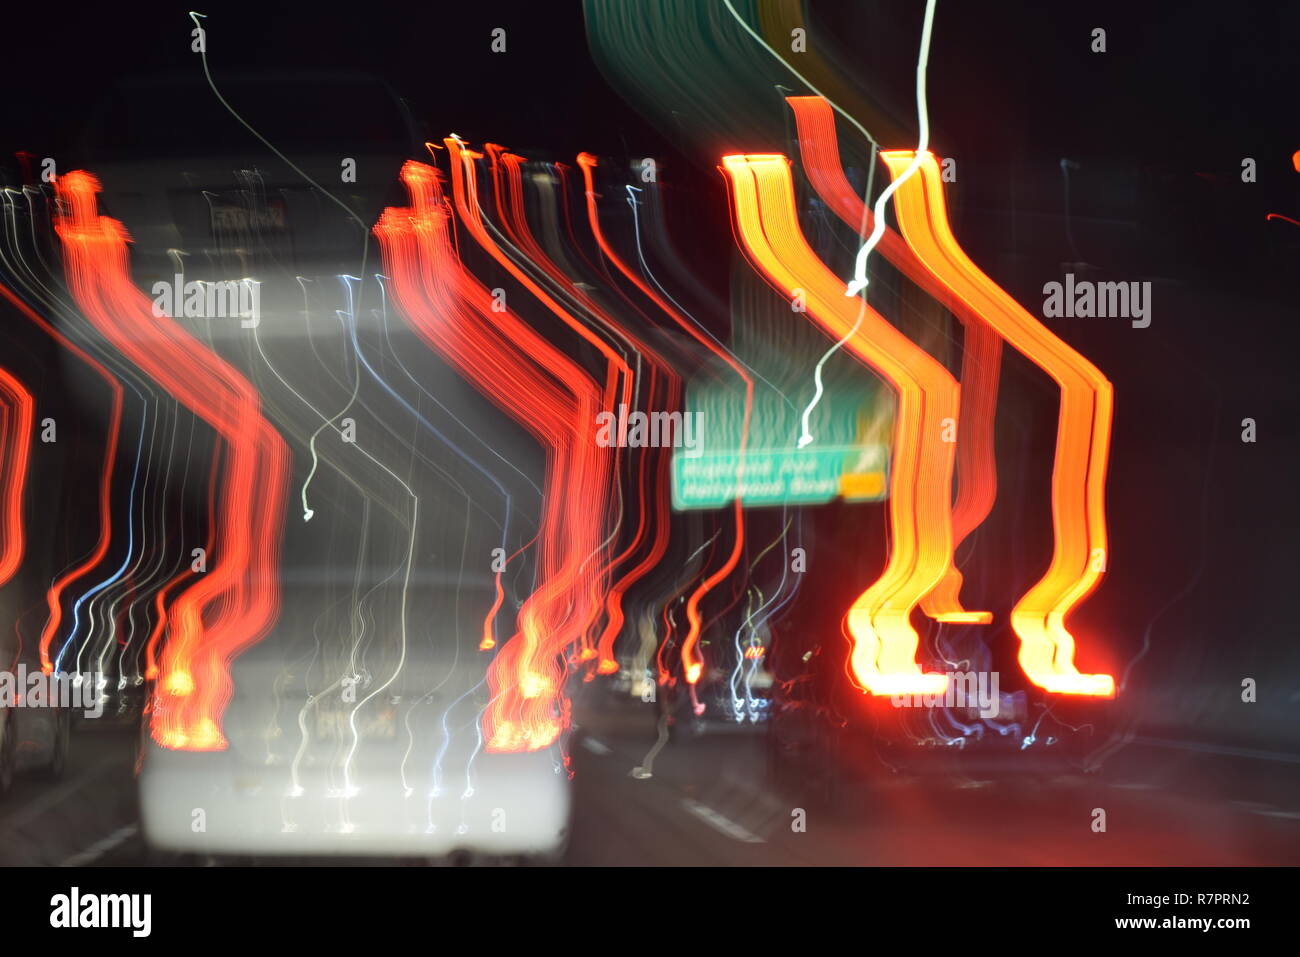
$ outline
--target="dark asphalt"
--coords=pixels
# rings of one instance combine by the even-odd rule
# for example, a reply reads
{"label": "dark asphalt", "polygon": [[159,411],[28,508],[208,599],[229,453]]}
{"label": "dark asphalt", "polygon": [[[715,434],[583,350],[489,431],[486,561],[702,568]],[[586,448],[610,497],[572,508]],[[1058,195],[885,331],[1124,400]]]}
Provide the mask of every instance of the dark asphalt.
{"label": "dark asphalt", "polygon": [[[1210,865],[1293,865],[1300,862],[1300,763],[1147,743],[1131,745],[1097,773],[1038,777],[991,771],[986,775],[884,775],[871,789],[827,807],[820,793],[796,783],[778,789],[770,784],[762,730],[722,725],[680,729],[653,760],[651,776],[637,775],[657,737],[648,710],[585,715],[573,739],[574,829],[564,862],[571,865]],[[84,728],[75,733],[67,773],[58,783],[24,778],[0,804],[0,865],[128,866],[175,861],[151,853],[140,835],[133,769],[137,735],[127,728]],[[1106,810],[1106,832],[1091,827],[1097,807]]]}

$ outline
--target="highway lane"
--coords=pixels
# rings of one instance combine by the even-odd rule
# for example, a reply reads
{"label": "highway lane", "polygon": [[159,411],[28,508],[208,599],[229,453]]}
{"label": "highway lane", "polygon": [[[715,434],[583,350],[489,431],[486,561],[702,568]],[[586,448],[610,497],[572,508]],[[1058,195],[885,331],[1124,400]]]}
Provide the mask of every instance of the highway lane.
{"label": "highway lane", "polygon": [[[1300,764],[1148,744],[1127,747],[1098,773],[1043,777],[1000,772],[995,765],[984,775],[884,775],[871,788],[828,806],[818,788],[795,781],[778,788],[770,784],[762,730],[715,723],[678,727],[670,741],[647,762],[657,738],[652,711],[629,706],[579,715],[579,726],[571,740],[574,775],[574,824],[564,863],[577,866],[820,865],[1283,865],[1300,863]],[[137,734],[128,728],[82,728],[75,734],[66,776],[56,783],[23,778],[0,806],[0,863],[134,866],[155,863],[244,863],[187,858],[180,861],[151,853],[140,834],[134,772]],[[321,863],[385,864],[385,860],[332,859]],[[1106,831],[1094,831],[1097,808],[1106,811]]]}

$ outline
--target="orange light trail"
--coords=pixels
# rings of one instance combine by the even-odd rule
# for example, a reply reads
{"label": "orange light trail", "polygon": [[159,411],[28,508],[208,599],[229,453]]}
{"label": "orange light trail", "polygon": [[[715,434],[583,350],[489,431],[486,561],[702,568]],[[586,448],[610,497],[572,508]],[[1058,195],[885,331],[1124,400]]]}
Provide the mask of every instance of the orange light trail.
{"label": "orange light trail", "polygon": [[[145,678],[150,681],[158,679],[159,671],[157,651],[166,632],[167,622],[167,603],[173,591],[180,587],[194,575],[193,567],[190,563],[179,573],[163,584],[155,594],[155,608],[156,622],[145,644]],[[203,546],[205,554],[212,554],[217,523],[214,509],[218,496],[221,456],[219,447],[212,456],[207,497],[208,513],[207,538]]]}
{"label": "orange light trail", "polygon": [[201,751],[223,750],[228,746],[220,722],[233,691],[229,662],[245,648],[264,637],[274,624],[279,610],[278,556],[289,476],[289,453],[284,441],[261,414],[259,397],[253,386],[235,369],[169,318],[155,316],[151,301],[132,284],[128,268],[126,231],[120,222],[97,214],[98,180],[87,172],[75,171],[57,180],[58,195],[65,211],[57,220],[70,290],[87,318],[120,352],[193,413],[208,422],[226,443],[227,453],[212,567],[177,597],[173,607],[150,712],[152,737],[164,748]]}
{"label": "orange light trail", "polygon": [[576,158],[584,176],[589,224],[604,256],[650,300],[677,323],[682,329],[729,365],[745,384],[745,409],[742,425],[737,472],[737,495],[733,507],[735,535],[732,549],[724,563],[698,586],[687,600],[688,631],[682,643],[681,656],[685,678],[690,685],[695,685],[703,674],[704,662],[698,648],[702,627],[700,605],[706,595],[731,574],[739,564],[744,549],[744,521],[741,491],[744,465],[752,414],[754,391],[753,379],[728,351],[701,333],[699,329],[626,265],[607,241],[600,227],[596,208],[593,175],[597,160],[592,154],[582,153]]}
{"label": "orange light trail", "polygon": [[[1050,375],[1062,391],[1052,481],[1053,557],[1045,576],[1022,597],[1011,613],[1011,624],[1021,642],[1019,661],[1029,680],[1051,692],[1110,697],[1115,693],[1111,675],[1079,673],[1074,662],[1075,640],[1065,626],[1065,616],[1098,586],[1108,559],[1104,506],[1104,489],[1113,406],[1112,386],[1095,366],[1048,330],[987,276],[966,256],[950,230],[938,164],[927,151],[917,173],[903,183],[894,196],[897,219],[906,242],[924,266],[975,311],[1012,346]],[[914,151],[898,150],[881,153],[893,177],[898,178],[914,160]]]}
{"label": "orange light trail", "polygon": [[[579,644],[600,613],[599,586],[583,580],[584,561],[598,549],[611,488],[611,457],[593,441],[595,416],[601,406],[602,390],[593,378],[510,310],[495,311],[493,293],[461,264],[452,242],[452,211],[444,198],[437,170],[410,160],[401,171],[413,207],[386,209],[375,227],[395,303],[421,337],[475,387],[527,429],[548,451],[540,528],[538,586],[519,610],[517,633],[502,645],[487,669],[492,697],[482,719],[487,750],[496,752],[537,750],[552,744],[568,721],[563,662],[566,649]],[[448,139],[458,208],[464,221],[478,222],[466,207],[474,207],[472,153]]]}
{"label": "orange light trail", "polygon": [[[953,541],[955,550],[988,517],[997,497],[997,475],[994,448],[994,428],[1001,358],[1001,337],[958,297],[926,270],[896,231],[887,225],[877,248],[894,267],[958,318],[964,328],[961,376],[961,419],[957,426],[957,492],[953,506]],[[833,109],[822,96],[792,96],[786,98],[795,115],[802,167],[818,195],[851,229],[870,235],[875,217],[846,179],[840,161]],[[959,598],[963,575],[954,563],[940,584],[921,601],[922,610],[936,621],[951,623],[988,623],[993,619],[990,612],[965,610]]]}
{"label": "orange light trail", "polygon": [[947,574],[952,562],[951,494],[955,444],[942,442],[943,419],[957,420],[960,388],[948,371],[861,300],[844,296],[843,282],[820,261],[805,240],[797,220],[789,161],[781,154],[725,156],[721,162],[731,187],[734,222],[740,243],[757,266],[786,297],[801,288],[805,291],[807,311],[835,341],[847,339],[846,347],[899,391],[889,495],[890,549],[884,573],[853,603],[846,620],[852,643],[850,667],[856,682],[871,694],[942,693],[948,684],[945,675],[923,673],[917,659],[919,637],[909,621],[912,610]]}
{"label": "orange light trail", "polygon": [[[606,361],[606,378],[602,409],[614,409],[617,401],[631,406],[633,399],[633,373],[625,359],[603,338],[574,316],[548,293],[509,257],[491,237],[482,219],[474,160],[483,158],[483,154],[468,149],[456,137],[446,137],[444,141],[451,157],[453,192],[456,210],[469,235],[557,318],[600,352]],[[516,207],[520,211],[516,217],[506,210],[502,199],[503,185],[497,158],[505,151],[495,144],[487,144],[484,149],[489,158],[493,194],[507,234],[516,239],[511,232],[512,219],[522,222],[522,185]],[[597,658],[597,651],[590,646],[590,633],[585,629],[579,634],[577,655],[580,661]],[[584,577],[588,590],[587,600],[599,602],[605,592],[600,586],[603,574],[597,573]]]}
{"label": "orange light trail", "polygon": [[29,463],[35,410],[33,397],[20,381],[5,369],[0,368],[0,586],[11,579],[21,564],[25,543],[23,516],[24,493]]}
{"label": "orange light trail", "polygon": [[[533,236],[526,220],[522,175],[525,159],[488,144],[484,149],[490,156],[500,221],[510,239],[528,258],[605,326],[626,341],[631,348],[644,358],[646,401],[654,403],[659,380],[666,380],[667,402],[665,409],[672,412],[680,405],[681,387],[680,378],[657,351],[600,304],[553,262]],[[666,551],[668,543],[668,522],[666,514],[655,525],[655,534],[649,553],[638,563],[619,577],[607,591],[604,599],[606,621],[596,644],[597,674],[613,674],[619,669],[613,648],[624,623],[623,598],[628,588],[656,565]],[[635,471],[638,523],[630,542],[622,552],[607,559],[592,581],[603,581],[613,568],[622,564],[643,544],[647,530],[646,514],[648,506],[647,484],[653,480],[649,470],[652,459],[659,459],[659,489],[666,489],[666,471],[670,463],[667,455],[646,454],[649,450],[643,450]],[[625,364],[621,369],[629,383],[631,371]],[[617,460],[621,449],[614,450]]]}
{"label": "orange light trail", "polygon": [[[633,540],[614,561],[620,566],[634,554],[646,537],[647,512],[653,516],[653,531],[649,534],[650,547],[637,562],[612,583],[605,600],[606,622],[597,642],[601,661],[598,673],[613,673],[618,669],[613,650],[627,620],[623,602],[628,589],[660,563],[669,546],[671,508],[668,491],[670,483],[671,453],[652,448],[641,450],[637,478],[638,524]],[[683,391],[681,377],[674,369],[670,360],[633,333],[626,324],[615,323],[621,331],[648,360],[647,395],[654,397],[659,378],[664,380],[661,390],[664,404],[658,408],[671,412],[681,408]],[[562,204],[566,227],[572,245],[593,270],[602,274],[627,307],[647,323],[652,321],[639,306],[613,279],[607,268],[598,266],[589,259],[573,231],[566,199]],[[590,167],[583,162],[596,163],[588,154],[582,154],[578,161],[582,167],[588,212],[594,217],[595,199],[592,189]],[[567,165],[555,164],[566,197],[568,186]],[[609,321],[614,322],[614,314],[608,313]],[[598,245],[603,238],[596,234]]]}

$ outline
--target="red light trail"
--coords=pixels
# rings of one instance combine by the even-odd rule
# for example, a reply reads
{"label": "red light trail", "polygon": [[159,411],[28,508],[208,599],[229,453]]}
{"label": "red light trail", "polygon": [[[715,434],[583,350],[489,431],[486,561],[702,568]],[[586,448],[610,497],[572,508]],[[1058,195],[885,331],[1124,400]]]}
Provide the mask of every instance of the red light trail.
{"label": "red light trail", "polygon": [[123,355],[217,431],[227,446],[211,568],[177,597],[171,611],[151,713],[151,734],[157,743],[168,748],[199,751],[222,750],[228,745],[221,729],[222,714],[233,692],[229,665],[235,656],[270,632],[279,612],[278,559],[289,473],[289,452],[282,438],[262,415],[257,390],[235,369],[168,317],[155,315],[151,301],[131,283],[126,255],[127,232],[120,222],[97,214],[98,181],[89,173],[78,171],[60,177],[56,187],[65,211],[55,225],[63,246],[68,285],[86,317]]}

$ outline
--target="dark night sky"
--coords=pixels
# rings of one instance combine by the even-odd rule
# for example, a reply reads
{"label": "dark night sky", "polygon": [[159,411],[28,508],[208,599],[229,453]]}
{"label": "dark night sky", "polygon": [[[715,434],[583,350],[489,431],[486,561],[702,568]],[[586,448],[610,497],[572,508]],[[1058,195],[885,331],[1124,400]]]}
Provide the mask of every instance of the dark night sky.
{"label": "dark night sky", "polygon": [[[1136,144],[1144,151],[1248,134],[1268,120],[1276,135],[1300,114],[1292,95],[1298,68],[1293,50],[1300,10],[1283,2],[1140,4],[1104,0],[1087,4],[939,3],[930,72],[935,123],[970,135],[977,127],[1005,133],[998,110],[1032,109],[1035,134],[1060,149],[1085,150],[1099,129]],[[532,110],[510,118],[527,139],[580,129],[597,133],[568,107],[609,112],[614,129],[631,129],[586,53],[581,3],[384,4],[286,5],[218,2],[206,5],[213,66],[350,67],[378,72],[430,112],[453,101],[468,110],[498,102],[511,91],[535,93],[541,76],[555,97],[529,97]],[[16,133],[38,133],[41,120],[61,119],[65,98],[94,91],[97,82],[128,70],[182,69],[195,65],[189,49],[189,3],[145,3],[111,11],[100,4],[61,4],[57,19],[33,7],[10,29],[5,52],[15,90],[5,123]],[[900,95],[907,116],[911,111],[911,80],[923,4],[897,1],[859,3],[812,1],[812,23],[862,57],[858,79]],[[491,56],[485,39],[493,26],[510,27],[510,56]],[[1104,57],[1089,53],[1087,35],[1094,25],[1108,29],[1109,51]],[[961,103],[951,95],[981,103],[981,110],[942,112]]]}
{"label": "dark night sky", "polygon": [[[992,3],[943,1],[938,6],[930,68],[929,95],[936,152],[1018,171],[1050,166],[1064,156],[1103,168],[1138,168],[1178,179],[1236,178],[1243,155],[1259,160],[1260,182],[1224,203],[1212,189],[1180,196],[1166,215],[1188,217],[1170,228],[1171,237],[1230,232],[1235,238],[1215,255],[1234,259],[1232,269],[1248,268],[1259,258],[1249,241],[1275,242],[1276,230],[1258,226],[1264,211],[1300,216],[1300,176],[1290,168],[1289,155],[1300,146],[1300,67],[1292,46],[1300,31],[1300,6],[1282,3]],[[656,154],[691,170],[708,189],[721,191],[712,157],[677,157],[668,141],[624,103],[602,78],[587,50],[581,2],[556,3],[286,5],[224,2],[206,4],[210,64],[215,74],[247,68],[364,70],[386,79],[437,137],[452,129],[474,142],[498,141],[520,151],[570,157],[582,149],[617,157]],[[56,16],[36,6],[8,32],[5,54],[12,87],[6,99],[2,163],[17,149],[76,160],[73,145],[104,83],[130,73],[198,71],[198,59],[190,50],[190,4],[153,2],[110,8],[101,4],[59,5]],[[897,0],[851,3],[812,0],[809,13],[816,42],[837,44],[857,83],[887,105],[906,128],[913,125],[913,72],[923,4]],[[496,25],[509,28],[509,56],[491,54],[487,38]],[[1089,52],[1090,30],[1097,25],[1108,29],[1108,53]],[[335,123],[346,142],[346,116],[320,117],[321,124]],[[993,192],[980,205],[1008,202],[1007,195]],[[181,118],[158,117],[160,129]]]}
{"label": "dark night sky", "polygon": [[[1201,167],[1238,156],[1244,150],[1295,149],[1300,136],[1295,37],[1300,34],[1300,7],[1283,3],[1138,4],[1108,0],[1086,4],[949,2],[938,5],[930,73],[931,113],[939,149],[965,152],[991,150],[1068,155],[1131,154],[1145,161],[1178,157]],[[508,134],[517,147],[592,148],[613,152],[629,141],[638,154],[655,136],[606,85],[587,52],[580,1],[555,3],[277,5],[221,2],[206,5],[213,71],[249,67],[362,69],[385,77],[435,129],[457,124],[464,136]],[[35,150],[63,147],[81,112],[104,81],[128,72],[198,69],[189,47],[189,3],[143,3],[110,9],[101,4],[59,5],[57,18],[36,8],[8,31],[5,54],[13,88],[6,104],[6,139]],[[910,126],[913,70],[923,4],[898,1],[858,3],[812,1],[811,18],[822,39],[836,42],[861,64],[854,79],[885,99]],[[491,55],[487,37],[495,25],[510,29],[510,55]],[[1088,35],[1094,25],[1107,28],[1109,51],[1101,56],[1088,52]]]}

